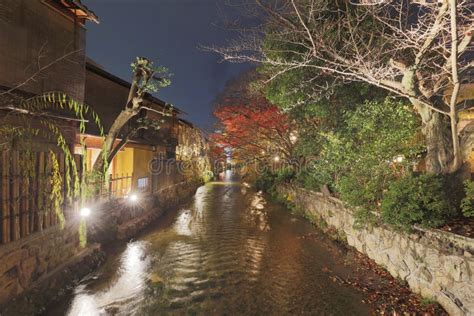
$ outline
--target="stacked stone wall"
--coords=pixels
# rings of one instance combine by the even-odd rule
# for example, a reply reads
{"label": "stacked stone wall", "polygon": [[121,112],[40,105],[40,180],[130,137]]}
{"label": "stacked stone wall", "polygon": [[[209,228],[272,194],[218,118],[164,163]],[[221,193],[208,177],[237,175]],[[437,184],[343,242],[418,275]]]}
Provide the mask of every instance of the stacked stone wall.
{"label": "stacked stone wall", "polygon": [[4,245],[0,247],[0,305],[13,297],[22,293],[27,289],[31,288],[35,283],[51,273],[69,259],[81,251],[79,244],[77,225],[71,225],[61,230],[58,226],[52,227],[20,240]]}
{"label": "stacked stone wall", "polygon": [[424,297],[437,300],[451,315],[474,315],[474,239],[465,237],[442,231],[416,229],[415,233],[410,234],[396,231],[384,225],[379,225],[363,228],[354,228],[355,218],[353,212],[345,207],[340,200],[315,192],[292,186],[279,186],[278,191],[279,195],[283,197],[304,213],[314,223],[324,223],[336,229],[347,244],[355,248],[389,271],[391,275],[408,283],[412,291]]}

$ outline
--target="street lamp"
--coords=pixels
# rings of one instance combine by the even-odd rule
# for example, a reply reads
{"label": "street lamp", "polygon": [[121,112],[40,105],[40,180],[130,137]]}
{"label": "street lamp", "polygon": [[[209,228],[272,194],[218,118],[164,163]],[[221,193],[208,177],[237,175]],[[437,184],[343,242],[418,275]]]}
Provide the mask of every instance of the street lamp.
{"label": "street lamp", "polygon": [[274,159],[275,162],[279,162],[280,161],[280,157],[279,156],[275,156]]}

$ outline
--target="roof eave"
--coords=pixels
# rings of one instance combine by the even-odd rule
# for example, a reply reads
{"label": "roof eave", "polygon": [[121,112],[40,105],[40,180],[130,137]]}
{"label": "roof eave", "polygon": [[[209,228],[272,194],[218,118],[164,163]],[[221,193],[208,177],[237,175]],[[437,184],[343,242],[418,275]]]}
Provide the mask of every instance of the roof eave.
{"label": "roof eave", "polygon": [[79,9],[80,10],[85,13],[85,14],[84,18],[98,24],[100,23],[98,16],[91,10],[86,6],[82,4],[80,0],[61,0],[62,5],[66,7],[68,9],[72,11]]}

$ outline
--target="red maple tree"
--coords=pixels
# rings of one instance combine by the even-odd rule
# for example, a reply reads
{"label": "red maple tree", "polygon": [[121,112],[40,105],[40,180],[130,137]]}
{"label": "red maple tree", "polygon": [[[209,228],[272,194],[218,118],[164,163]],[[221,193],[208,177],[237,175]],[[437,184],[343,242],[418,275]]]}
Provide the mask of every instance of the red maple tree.
{"label": "red maple tree", "polygon": [[211,135],[211,139],[214,143],[216,148],[215,152],[222,155],[224,148],[228,148],[232,153],[233,158],[241,160],[258,159],[258,160],[271,159],[292,159],[296,137],[296,132],[293,125],[286,115],[280,111],[277,107],[269,103],[266,98],[260,95],[254,95],[250,96],[246,95],[241,98],[237,97],[225,98],[218,104],[214,113],[219,122],[219,131]]}

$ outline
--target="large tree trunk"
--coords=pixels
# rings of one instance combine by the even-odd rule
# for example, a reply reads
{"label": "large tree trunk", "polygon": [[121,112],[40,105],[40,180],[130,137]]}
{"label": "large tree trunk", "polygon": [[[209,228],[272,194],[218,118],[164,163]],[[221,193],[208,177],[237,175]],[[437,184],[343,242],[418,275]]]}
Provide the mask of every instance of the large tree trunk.
{"label": "large tree trunk", "polygon": [[444,115],[430,109],[424,105],[412,101],[419,113],[422,119],[422,130],[425,137],[427,150],[427,154],[425,159],[427,172],[433,174],[445,174],[457,171],[458,167],[454,168],[452,165],[454,156],[453,153],[453,146],[449,119]]}
{"label": "large tree trunk", "polygon": [[[102,173],[105,175],[107,170],[104,171],[105,161],[110,161],[114,158],[110,156],[114,143],[125,124],[132,118],[139,113],[143,99],[142,98],[145,91],[143,89],[139,89],[139,83],[141,78],[143,78],[142,85],[147,86],[146,85],[153,76],[153,73],[148,72],[147,65],[149,64],[148,60],[142,58],[138,66],[134,71],[134,75],[127,99],[124,110],[122,110],[111,126],[105,138],[104,145],[94,164],[93,169],[95,172]],[[115,155],[117,151],[112,154]]]}
{"label": "large tree trunk", "polygon": [[124,125],[133,117],[139,112],[134,109],[126,108],[126,109],[121,111],[121,112],[112,125],[106,137],[104,142],[104,146],[101,151],[94,164],[93,170],[97,172],[107,172],[104,169],[105,162],[104,157],[104,152],[107,157],[107,161],[110,162],[118,151],[112,151],[113,145],[119,134]]}
{"label": "large tree trunk", "polygon": [[451,167],[453,162],[454,155],[453,154],[453,148],[450,128],[445,116],[437,112],[432,112],[430,120],[423,122],[423,131],[426,139],[427,149],[426,164],[427,172],[435,174],[454,172],[457,167],[452,169]]}
{"label": "large tree trunk", "polygon": [[[457,171],[462,164],[453,167],[453,139],[451,131],[449,118],[445,115],[434,110],[421,101],[416,97],[411,97],[410,100],[420,116],[422,121],[422,131],[425,137],[425,141],[427,152],[425,159],[426,167],[426,172],[433,174],[445,174]],[[416,96],[419,95],[417,85],[415,71],[417,70],[413,67],[406,70],[402,80],[402,85],[405,91],[410,95]],[[437,107],[433,104],[433,108]]]}

